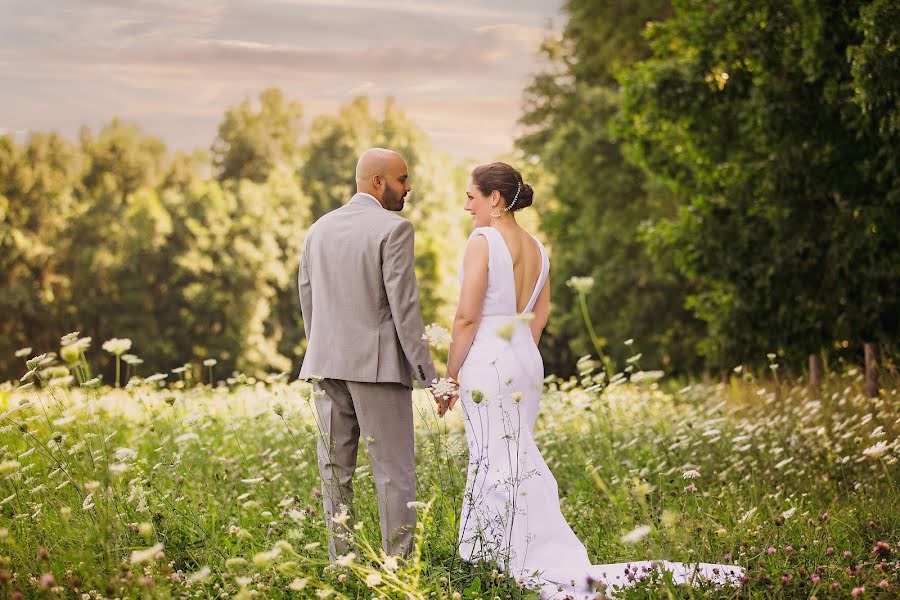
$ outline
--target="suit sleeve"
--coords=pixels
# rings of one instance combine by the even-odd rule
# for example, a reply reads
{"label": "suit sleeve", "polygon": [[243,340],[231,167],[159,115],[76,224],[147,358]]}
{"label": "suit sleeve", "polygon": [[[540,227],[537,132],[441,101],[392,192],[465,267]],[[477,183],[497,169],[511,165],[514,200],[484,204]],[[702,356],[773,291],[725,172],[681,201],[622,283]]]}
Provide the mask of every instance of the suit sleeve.
{"label": "suit sleeve", "polygon": [[390,232],[382,247],[382,260],[383,280],[394,323],[403,352],[413,368],[413,377],[421,387],[428,387],[437,376],[426,341],[422,339],[424,334],[424,327],[421,315],[418,289],[414,266],[414,231],[410,222],[404,220]]}
{"label": "suit sleeve", "polygon": [[309,273],[308,255],[309,243],[309,233],[307,233],[302,252],[298,276],[298,284],[304,330],[307,340],[310,340],[311,333],[313,304],[312,297],[312,291]]}

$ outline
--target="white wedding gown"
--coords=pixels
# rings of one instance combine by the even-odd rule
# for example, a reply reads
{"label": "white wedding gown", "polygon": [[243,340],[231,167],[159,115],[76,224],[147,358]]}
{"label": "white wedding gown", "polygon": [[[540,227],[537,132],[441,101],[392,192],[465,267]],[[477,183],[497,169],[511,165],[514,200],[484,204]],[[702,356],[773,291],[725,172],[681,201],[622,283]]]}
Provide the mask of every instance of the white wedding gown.
{"label": "white wedding gown", "polygon": [[[468,472],[460,524],[459,553],[466,561],[494,560],[512,576],[541,592],[541,598],[593,598],[593,589],[606,587],[607,596],[643,577],[654,567],[671,571],[676,583],[704,580],[737,585],[744,571],[738,566],[701,563],[690,564],[654,561],[591,565],[585,548],[568,525],[561,511],[556,480],[536,447],[532,434],[540,403],[544,374],[543,362],[526,321],[516,314],[516,294],[511,255],[499,231],[488,226],[475,229],[470,236],[483,235],[489,243],[488,283],[479,328],[459,375],[460,394],[469,451]],[[543,245],[534,238],[542,256],[542,271],[523,315],[531,312],[549,273],[549,261]]]}

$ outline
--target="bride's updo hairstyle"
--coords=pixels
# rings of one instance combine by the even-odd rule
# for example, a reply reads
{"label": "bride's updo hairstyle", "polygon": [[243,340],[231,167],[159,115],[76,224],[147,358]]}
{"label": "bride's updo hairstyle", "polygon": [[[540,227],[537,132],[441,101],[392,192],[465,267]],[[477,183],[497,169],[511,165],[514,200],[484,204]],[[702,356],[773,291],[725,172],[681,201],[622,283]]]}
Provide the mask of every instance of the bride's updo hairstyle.
{"label": "bride's updo hairstyle", "polygon": [[495,162],[490,164],[480,165],[473,170],[471,175],[473,182],[482,194],[486,196],[497,190],[503,199],[505,204],[504,208],[511,212],[515,212],[532,205],[534,192],[531,186],[525,183],[520,172],[504,162]]}

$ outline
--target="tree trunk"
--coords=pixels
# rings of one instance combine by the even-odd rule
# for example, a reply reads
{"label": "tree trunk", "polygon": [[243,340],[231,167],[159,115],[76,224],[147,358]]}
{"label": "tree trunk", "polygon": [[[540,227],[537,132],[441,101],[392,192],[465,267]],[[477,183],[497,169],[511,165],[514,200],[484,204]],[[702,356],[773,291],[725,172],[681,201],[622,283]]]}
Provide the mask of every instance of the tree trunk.
{"label": "tree trunk", "polygon": [[822,359],[820,354],[814,353],[809,355],[809,379],[811,387],[815,390],[818,390],[821,385],[824,371]]}
{"label": "tree trunk", "polygon": [[865,389],[868,396],[873,398],[879,396],[880,355],[878,345],[874,343],[864,343],[865,363],[865,370],[866,374],[865,381]]}

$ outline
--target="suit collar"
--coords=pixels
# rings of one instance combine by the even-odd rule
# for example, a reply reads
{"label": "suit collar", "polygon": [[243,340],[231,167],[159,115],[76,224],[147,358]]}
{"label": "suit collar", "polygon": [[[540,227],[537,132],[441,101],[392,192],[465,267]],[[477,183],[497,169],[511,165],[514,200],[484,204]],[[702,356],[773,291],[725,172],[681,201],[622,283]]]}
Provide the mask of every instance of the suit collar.
{"label": "suit collar", "polygon": [[358,192],[351,198],[350,203],[353,204],[360,204],[368,206],[376,206],[379,208],[383,208],[382,204],[373,196],[367,193],[362,192]]}

